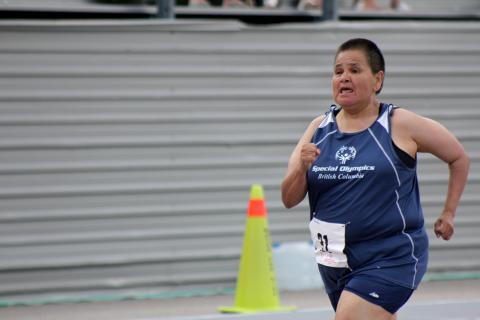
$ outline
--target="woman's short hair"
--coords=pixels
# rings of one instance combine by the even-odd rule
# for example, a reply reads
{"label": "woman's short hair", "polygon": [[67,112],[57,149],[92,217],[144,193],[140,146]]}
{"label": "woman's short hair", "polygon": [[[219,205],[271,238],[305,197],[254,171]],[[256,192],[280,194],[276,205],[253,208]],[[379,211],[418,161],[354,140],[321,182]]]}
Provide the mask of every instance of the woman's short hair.
{"label": "woman's short hair", "polygon": [[[335,61],[337,57],[341,52],[349,50],[359,50],[363,51],[367,59],[369,65],[373,74],[375,74],[382,70],[385,74],[385,61],[382,52],[374,42],[370,40],[362,38],[356,38],[348,40],[339,46],[335,55]],[[383,86],[383,80],[381,86],[376,92],[376,95],[380,93]]]}

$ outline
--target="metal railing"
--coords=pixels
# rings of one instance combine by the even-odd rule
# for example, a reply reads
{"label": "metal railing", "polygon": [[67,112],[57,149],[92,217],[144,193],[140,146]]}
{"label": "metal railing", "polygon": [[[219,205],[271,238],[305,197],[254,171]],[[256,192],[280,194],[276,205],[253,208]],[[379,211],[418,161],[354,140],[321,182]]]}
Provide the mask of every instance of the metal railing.
{"label": "metal railing", "polygon": [[322,20],[337,20],[338,18],[338,5],[336,0],[323,0],[322,9]]}
{"label": "metal railing", "polygon": [[175,19],[174,6],[175,8],[175,1],[173,0],[157,0],[157,17],[161,19]]}

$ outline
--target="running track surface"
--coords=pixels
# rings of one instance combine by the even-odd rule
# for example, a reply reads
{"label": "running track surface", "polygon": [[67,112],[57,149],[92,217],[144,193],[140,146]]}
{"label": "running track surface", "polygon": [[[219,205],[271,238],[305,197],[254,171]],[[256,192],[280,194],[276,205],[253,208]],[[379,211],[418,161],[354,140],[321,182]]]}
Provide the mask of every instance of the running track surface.
{"label": "running track surface", "polygon": [[[480,300],[473,300],[471,301],[440,301],[407,305],[398,313],[398,320],[480,320]],[[281,313],[250,314],[244,315],[222,314],[195,316],[197,317],[169,318],[172,320],[326,320],[333,319],[334,315],[333,311],[329,308],[321,308],[317,309],[310,309],[298,311]],[[138,318],[133,320],[158,320],[154,318]]]}

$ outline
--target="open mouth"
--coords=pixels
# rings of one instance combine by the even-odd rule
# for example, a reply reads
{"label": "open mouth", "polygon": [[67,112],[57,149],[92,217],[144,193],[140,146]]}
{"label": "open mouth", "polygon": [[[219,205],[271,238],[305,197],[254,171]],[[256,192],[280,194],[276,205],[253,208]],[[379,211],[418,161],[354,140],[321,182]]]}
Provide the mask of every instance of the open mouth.
{"label": "open mouth", "polygon": [[345,87],[344,88],[340,88],[340,94],[344,94],[353,93],[353,89]]}

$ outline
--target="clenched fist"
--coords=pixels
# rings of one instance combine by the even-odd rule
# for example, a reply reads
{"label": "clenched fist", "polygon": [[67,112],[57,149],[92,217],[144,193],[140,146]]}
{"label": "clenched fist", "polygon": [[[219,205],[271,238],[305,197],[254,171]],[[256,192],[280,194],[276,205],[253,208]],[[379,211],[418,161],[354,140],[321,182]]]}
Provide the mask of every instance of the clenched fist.
{"label": "clenched fist", "polygon": [[434,231],[437,238],[441,238],[445,240],[449,240],[452,236],[454,232],[454,226],[453,217],[449,215],[442,214],[436,221],[434,225]]}
{"label": "clenched fist", "polygon": [[320,150],[315,144],[311,143],[307,143],[302,146],[301,151],[301,160],[303,165],[306,170],[308,170],[313,163],[320,154]]}

